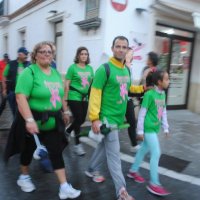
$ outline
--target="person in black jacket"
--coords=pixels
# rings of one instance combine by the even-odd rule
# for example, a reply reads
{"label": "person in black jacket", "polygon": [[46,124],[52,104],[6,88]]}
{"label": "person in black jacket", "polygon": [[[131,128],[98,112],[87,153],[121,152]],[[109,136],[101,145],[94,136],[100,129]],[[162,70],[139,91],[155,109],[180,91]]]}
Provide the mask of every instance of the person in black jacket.
{"label": "person in black jacket", "polygon": [[13,116],[15,116],[17,105],[16,107],[15,92],[14,93],[17,80],[23,69],[30,65],[30,63],[31,62],[27,61],[28,53],[29,53],[27,49],[24,47],[20,47],[18,50],[18,56],[16,60],[13,60],[11,61],[7,64],[3,74],[2,82],[3,90],[3,96],[6,96],[7,94],[7,99],[9,103]]}

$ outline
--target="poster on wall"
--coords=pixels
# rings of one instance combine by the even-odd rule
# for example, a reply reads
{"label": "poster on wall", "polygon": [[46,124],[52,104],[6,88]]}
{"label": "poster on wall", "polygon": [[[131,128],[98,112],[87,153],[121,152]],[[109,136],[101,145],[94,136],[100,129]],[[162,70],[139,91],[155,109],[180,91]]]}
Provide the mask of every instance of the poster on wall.
{"label": "poster on wall", "polygon": [[131,35],[129,40],[130,46],[133,49],[134,53],[134,62],[140,62],[142,63],[146,61],[146,54],[147,38],[147,34],[143,33],[133,32],[131,32]]}
{"label": "poster on wall", "polygon": [[124,11],[126,9],[128,2],[128,0],[111,0],[112,7],[117,11],[120,12]]}

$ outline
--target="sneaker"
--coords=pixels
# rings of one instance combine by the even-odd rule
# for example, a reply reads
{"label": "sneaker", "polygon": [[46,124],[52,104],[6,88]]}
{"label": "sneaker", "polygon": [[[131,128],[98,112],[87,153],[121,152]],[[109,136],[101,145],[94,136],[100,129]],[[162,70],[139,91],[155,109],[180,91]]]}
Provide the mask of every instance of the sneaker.
{"label": "sneaker", "polygon": [[139,145],[135,145],[137,146],[131,146],[130,148],[130,152],[134,153],[138,151],[139,150],[141,146]]}
{"label": "sneaker", "polygon": [[66,199],[68,198],[73,199],[78,197],[79,195],[80,197],[81,191],[79,190],[77,190],[73,188],[71,184],[67,184],[69,185],[67,187],[63,189],[64,188],[60,188],[59,193],[59,198],[62,199]]}
{"label": "sneaker", "polygon": [[77,155],[82,156],[86,153],[82,145],[83,144],[79,144],[74,146],[74,151]]}
{"label": "sneaker", "polygon": [[70,137],[71,133],[66,130],[71,126],[71,123],[69,123],[65,128],[65,135],[67,140],[70,141]]}
{"label": "sneaker", "polygon": [[152,193],[159,196],[166,196],[172,193],[169,192],[163,187],[159,185],[150,184],[147,186],[147,190]]}
{"label": "sneaker", "polygon": [[73,138],[77,137],[75,136],[75,132],[73,131],[72,131],[70,136]]}
{"label": "sneaker", "polygon": [[36,188],[32,181],[30,176],[28,175],[27,174],[26,178],[21,178],[20,175],[17,181],[17,185],[20,186],[22,191],[25,192],[31,192],[35,190]]}
{"label": "sneaker", "polygon": [[105,177],[101,175],[98,171],[93,172],[85,171],[86,176],[90,177],[90,179],[91,177],[93,181],[97,183],[100,183],[105,181]]}
{"label": "sneaker", "polygon": [[122,187],[119,192],[119,195],[118,200],[136,200],[131,196],[130,196],[124,187]]}
{"label": "sneaker", "polygon": [[134,172],[129,171],[127,175],[127,177],[134,179],[135,182],[140,183],[144,183],[145,181],[145,179],[141,176],[138,174],[140,173]]}

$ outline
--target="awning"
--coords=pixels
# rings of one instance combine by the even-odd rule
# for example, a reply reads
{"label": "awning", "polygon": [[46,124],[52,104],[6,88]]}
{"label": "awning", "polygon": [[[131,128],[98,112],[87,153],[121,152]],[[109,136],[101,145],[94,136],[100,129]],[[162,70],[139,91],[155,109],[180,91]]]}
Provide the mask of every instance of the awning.
{"label": "awning", "polygon": [[195,23],[198,21],[200,21],[200,10],[198,5],[198,8],[195,10],[193,10],[192,7],[186,7],[184,4],[180,5],[176,4],[178,3],[172,3],[168,1],[162,0],[155,0],[155,3],[152,4],[151,7],[152,8],[162,15],[164,15],[178,19],[182,20],[183,21],[190,22],[194,23],[195,28],[196,28],[200,29],[200,23]]}

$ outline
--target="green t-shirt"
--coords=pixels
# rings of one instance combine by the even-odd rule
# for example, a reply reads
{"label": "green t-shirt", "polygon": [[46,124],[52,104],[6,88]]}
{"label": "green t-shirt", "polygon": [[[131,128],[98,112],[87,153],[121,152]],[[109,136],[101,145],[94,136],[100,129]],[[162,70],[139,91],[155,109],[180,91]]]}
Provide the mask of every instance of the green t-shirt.
{"label": "green t-shirt", "polygon": [[[17,81],[19,76],[22,72],[24,69],[23,63],[18,63],[18,65],[16,77],[16,81]],[[10,68],[10,66],[11,65],[7,64],[3,73],[3,76],[6,77],[8,76]]]}
{"label": "green t-shirt", "polygon": [[71,80],[70,85],[71,86],[81,92],[82,93],[80,94],[79,92],[73,90],[69,90],[68,95],[68,100],[72,100],[81,101],[82,99],[82,94],[87,94],[88,92],[89,87],[94,76],[93,68],[89,65],[86,65],[85,68],[82,68],[80,67],[76,64],[72,64],[69,68],[65,76],[66,81],[67,80]]}
{"label": "green t-shirt", "polygon": [[157,133],[160,131],[160,127],[162,118],[163,111],[166,106],[165,99],[165,94],[164,92],[160,93],[154,89],[152,89],[145,93],[144,98],[142,102],[142,107],[147,109],[147,112],[145,117],[144,126],[144,132],[146,133],[150,133],[154,132]]}
{"label": "green t-shirt", "polygon": [[[64,95],[64,90],[62,81],[61,76],[56,69],[51,68],[51,74],[47,75],[44,73],[42,71],[36,64],[32,64],[27,68],[23,71],[18,80],[15,91],[16,94],[20,93],[23,94],[28,97],[28,102],[31,109],[41,112],[48,111],[57,111],[61,109],[62,105],[62,99]],[[50,117],[48,121],[43,124],[42,125],[40,121],[37,121],[40,130],[51,130],[55,128],[55,119],[54,117]]]}
{"label": "green t-shirt", "polygon": [[128,96],[128,91],[130,87],[131,82],[130,75],[127,68],[126,67],[122,68],[120,68],[114,65],[110,62],[109,61],[110,73],[108,80],[106,73],[104,65],[101,65],[96,72],[92,86],[94,88],[103,90],[102,91],[102,95],[100,113],[100,121],[104,121],[105,118],[111,124],[115,124],[119,125],[123,124],[126,111],[127,102]]}

